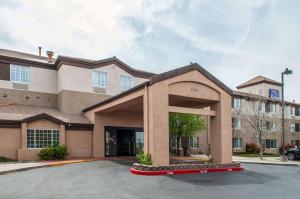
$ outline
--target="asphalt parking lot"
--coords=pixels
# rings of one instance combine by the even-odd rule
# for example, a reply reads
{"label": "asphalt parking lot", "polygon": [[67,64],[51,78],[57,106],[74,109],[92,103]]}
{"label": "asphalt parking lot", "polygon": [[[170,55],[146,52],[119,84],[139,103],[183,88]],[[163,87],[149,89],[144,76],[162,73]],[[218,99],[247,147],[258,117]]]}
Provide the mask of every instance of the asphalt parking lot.
{"label": "asphalt parking lot", "polygon": [[191,175],[156,176],[141,176],[133,175],[128,172],[128,163],[121,161],[118,162],[106,161],[93,162],[67,165],[63,166],[37,169],[3,175],[0,175],[0,198],[6,199],[17,198],[28,199],[39,198],[37,199],[79,198],[83,199],[90,198],[100,198],[107,199],[114,198],[121,199],[126,198],[130,199],[141,198],[168,198],[193,199],[197,198],[206,199],[251,199],[255,198],[274,199],[279,198],[292,199],[299,198],[300,192],[300,167],[292,166],[280,166],[244,164],[246,171],[240,172],[197,174]]}

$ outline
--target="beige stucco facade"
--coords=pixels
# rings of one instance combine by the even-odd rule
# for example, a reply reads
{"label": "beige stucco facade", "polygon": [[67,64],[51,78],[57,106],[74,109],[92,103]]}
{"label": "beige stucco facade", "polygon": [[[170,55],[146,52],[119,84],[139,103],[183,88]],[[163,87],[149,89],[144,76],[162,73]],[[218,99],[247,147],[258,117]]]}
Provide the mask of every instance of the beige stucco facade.
{"label": "beige stucco facade", "polygon": [[99,157],[104,157],[104,126],[111,126],[144,127],[144,152],[151,154],[154,165],[169,165],[169,112],[178,112],[210,116],[209,122],[210,126],[209,140],[211,144],[211,154],[214,162],[223,163],[227,163],[232,161],[231,106],[231,95],[221,88],[214,82],[197,70],[191,70],[191,71],[171,77],[146,85],[129,94],[114,100],[111,100],[85,112],[85,114],[94,124],[93,141],[94,156]]}

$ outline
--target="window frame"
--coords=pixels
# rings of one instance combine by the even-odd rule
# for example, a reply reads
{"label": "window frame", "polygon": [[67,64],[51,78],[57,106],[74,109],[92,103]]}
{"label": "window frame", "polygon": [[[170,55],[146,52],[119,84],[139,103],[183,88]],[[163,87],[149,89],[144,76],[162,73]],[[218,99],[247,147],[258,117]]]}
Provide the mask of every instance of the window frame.
{"label": "window frame", "polygon": [[[277,140],[275,139],[266,139],[265,142],[265,148],[268,149],[277,149]],[[275,144],[275,148],[274,146]],[[270,146],[267,146],[268,145]]]}
{"label": "window frame", "polygon": [[[60,138],[60,129],[43,129],[31,128],[27,128],[26,135],[27,142],[26,145],[27,149],[41,149],[46,147],[50,147],[49,146],[49,145],[41,147],[37,147],[37,131],[42,131],[44,134],[44,130],[45,132],[46,130],[48,135],[48,131],[51,131],[51,144],[50,146],[54,146],[55,142],[54,144],[54,138],[53,140],[54,136],[53,137],[55,131],[56,133],[57,131],[58,137],[58,141],[57,139],[58,143],[56,144],[59,144]],[[34,133],[33,140],[33,147],[29,147],[28,131],[30,131],[33,130],[33,135]],[[43,140],[44,142],[46,141],[44,140]]]}
{"label": "window frame", "polygon": [[290,126],[290,131],[291,133],[295,133],[296,131],[296,123],[291,123]]}
{"label": "window frame", "polygon": [[[100,70],[93,70],[92,73],[92,83],[93,87],[103,88],[107,88],[108,86],[108,72]],[[103,81],[100,79],[104,77],[101,75],[105,74],[105,78],[106,76],[105,80],[105,84],[102,85],[101,83],[104,82],[104,81]],[[96,78],[98,78],[98,81],[96,81]],[[95,76],[96,75],[98,76]]]}
{"label": "window frame", "polygon": [[259,102],[259,112],[261,113],[265,113],[265,102]]}
{"label": "window frame", "polygon": [[[121,74],[119,77],[120,84],[120,88],[123,92],[124,91],[128,90],[134,87],[134,80],[133,76]],[[122,86],[124,85],[121,84],[126,83],[128,82],[126,82],[128,79],[131,79],[131,83],[130,87],[127,88],[126,86],[126,88]],[[124,80],[126,81],[124,82],[123,80]],[[126,78],[124,79],[122,78]]]}
{"label": "window frame", "polygon": [[241,100],[242,102],[241,98],[233,98],[233,109],[237,110],[241,109]]}
{"label": "window frame", "polygon": [[[28,85],[30,82],[30,67],[28,66],[19,65],[15,64],[10,64],[10,81],[14,83],[16,83]],[[26,70],[26,72],[25,81],[22,81],[22,73],[25,68]],[[17,67],[19,70],[18,74],[17,72]],[[15,80],[18,79],[17,76],[18,78],[19,76],[19,80]],[[14,74],[13,76],[13,72],[14,70]]]}
{"label": "window frame", "polygon": [[[233,144],[232,142],[233,146],[233,149],[242,149],[242,145],[243,139],[241,138],[233,138]],[[237,142],[238,144],[237,145],[239,146],[236,146],[236,144]]]}

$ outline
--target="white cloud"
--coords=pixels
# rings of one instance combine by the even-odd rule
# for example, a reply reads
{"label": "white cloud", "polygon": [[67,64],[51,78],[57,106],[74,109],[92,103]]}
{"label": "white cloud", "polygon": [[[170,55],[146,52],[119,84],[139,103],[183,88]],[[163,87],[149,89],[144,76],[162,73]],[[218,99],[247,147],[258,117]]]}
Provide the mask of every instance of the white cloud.
{"label": "white cloud", "polygon": [[297,76],[300,72],[299,64],[300,60],[300,25],[300,3],[296,0],[281,1],[271,0],[233,0],[229,1],[189,0],[184,1],[168,0],[161,1],[155,0],[112,0],[108,1],[102,0],[64,0],[48,1],[32,0],[22,1],[12,0],[0,2],[0,43],[1,47],[35,53],[40,45],[46,50],[50,49],[59,54],[89,58],[100,59],[116,55],[132,66],[156,72],[160,72],[193,62],[197,62],[205,67],[232,88],[254,76],[261,75],[280,80],[280,72],[286,67],[291,67],[295,70],[292,76],[287,77],[287,93],[288,99],[297,99],[300,103],[300,94],[297,90],[300,86]]}

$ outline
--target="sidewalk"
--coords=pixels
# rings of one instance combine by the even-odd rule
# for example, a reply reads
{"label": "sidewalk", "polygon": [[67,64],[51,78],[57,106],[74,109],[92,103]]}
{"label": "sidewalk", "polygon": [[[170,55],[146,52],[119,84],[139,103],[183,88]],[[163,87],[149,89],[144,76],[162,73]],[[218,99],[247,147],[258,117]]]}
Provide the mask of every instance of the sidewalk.
{"label": "sidewalk", "polygon": [[15,172],[29,170],[31,169],[38,168],[46,167],[57,166],[68,164],[84,162],[86,162],[95,161],[99,159],[73,159],[69,160],[53,161],[48,161],[30,162],[25,162],[7,163],[0,163],[0,175]]}
{"label": "sidewalk", "polygon": [[259,157],[249,157],[233,156],[233,161],[235,161],[243,163],[250,163],[261,164],[278,165],[295,166],[300,166],[300,161],[294,161],[282,162],[280,161],[280,157],[264,157],[263,161],[262,159],[261,161]]}

